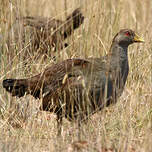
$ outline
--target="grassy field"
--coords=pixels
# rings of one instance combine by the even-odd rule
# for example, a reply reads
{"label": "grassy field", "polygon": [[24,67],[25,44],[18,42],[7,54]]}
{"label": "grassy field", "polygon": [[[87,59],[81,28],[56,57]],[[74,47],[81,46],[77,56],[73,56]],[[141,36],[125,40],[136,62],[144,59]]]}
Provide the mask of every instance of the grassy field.
{"label": "grassy field", "polygon": [[[31,76],[39,72],[53,62],[48,57],[44,62],[40,59],[27,60],[26,68],[24,65],[24,54],[29,51],[26,47],[21,49],[19,40],[12,43],[13,47],[9,47],[10,44],[7,43],[8,35],[15,37],[12,29],[16,17],[25,16],[42,16],[53,17],[64,20],[67,14],[71,13],[76,7],[81,7],[85,17],[84,24],[67,40],[71,45],[63,51],[56,54],[59,60],[75,57],[79,57],[83,58],[92,56],[99,57],[108,53],[113,36],[123,28],[131,28],[144,38],[145,44],[135,44],[129,47],[129,60],[130,70],[126,85],[123,93],[116,104],[104,109],[89,118],[89,122],[83,125],[83,130],[82,141],[78,142],[77,134],[78,130],[77,125],[64,120],[64,122],[61,139],[57,137],[56,117],[52,114],[39,111],[39,107],[40,101],[28,96],[19,99],[11,96],[0,86],[0,151],[9,152],[15,151],[34,152],[66,151],[73,152],[71,151],[108,152],[152,152],[152,63],[152,0],[105,0],[56,0],[58,1],[50,0],[21,0],[23,1],[16,0],[12,1],[6,0],[0,0],[0,85],[4,78],[21,78]],[[16,30],[20,34],[18,27]]]}

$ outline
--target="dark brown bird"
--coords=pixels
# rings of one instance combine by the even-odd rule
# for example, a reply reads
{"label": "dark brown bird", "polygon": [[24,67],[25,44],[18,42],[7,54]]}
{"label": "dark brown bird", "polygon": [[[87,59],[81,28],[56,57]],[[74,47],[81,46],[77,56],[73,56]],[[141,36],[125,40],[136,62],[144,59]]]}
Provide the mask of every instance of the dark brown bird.
{"label": "dark brown bird", "polygon": [[135,32],[129,29],[122,29],[114,38],[110,50],[110,52],[107,56],[99,58],[77,59],[69,59],[59,63],[53,65],[49,68],[43,71],[44,72],[30,78],[24,79],[7,79],[3,81],[3,87],[14,96],[22,97],[26,94],[30,94],[36,98],[42,98],[42,105],[41,110],[49,111],[57,114],[58,126],[58,132],[60,132],[60,128],[62,123],[62,118],[65,117],[69,120],[73,120],[78,119],[78,121],[87,119],[88,116],[100,110],[104,107],[116,102],[118,97],[122,94],[126,81],[128,74],[129,69],[128,60],[128,46],[133,43],[138,42],[144,42],[144,40],[138,36]]}
{"label": "dark brown bird", "polygon": [[29,26],[33,28],[33,34],[30,36],[34,37],[32,39],[32,44],[36,49],[41,48],[48,49],[48,47],[50,48],[55,47],[55,50],[62,49],[68,45],[67,43],[64,44],[63,42],[67,37],[71,35],[73,31],[79,27],[83,22],[84,21],[84,17],[82,13],[81,12],[80,8],[78,8],[75,10],[67,17],[65,21],[58,20],[51,17],[52,18],[42,17],[29,17],[29,16],[21,18],[22,21],[24,26]]}

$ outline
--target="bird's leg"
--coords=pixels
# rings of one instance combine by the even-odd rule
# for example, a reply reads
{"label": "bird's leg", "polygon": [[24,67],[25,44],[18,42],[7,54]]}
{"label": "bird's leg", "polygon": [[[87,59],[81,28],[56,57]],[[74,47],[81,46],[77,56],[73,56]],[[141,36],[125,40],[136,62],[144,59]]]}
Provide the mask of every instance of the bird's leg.
{"label": "bird's leg", "polygon": [[83,128],[84,123],[86,126],[88,122],[88,118],[85,118],[85,116],[82,117],[82,116],[77,120],[78,122],[77,121],[78,129],[78,140],[81,141],[83,136],[85,136],[85,132]]}
{"label": "bird's leg", "polygon": [[81,141],[81,122],[78,118],[78,141]]}
{"label": "bird's leg", "polygon": [[59,114],[57,114],[57,125],[58,131],[57,136],[61,136],[62,124],[62,116]]}
{"label": "bird's leg", "polygon": [[78,117],[77,123],[78,127],[78,140],[81,141],[82,139],[82,135],[85,135],[82,125],[83,125],[82,123],[82,119],[84,121],[83,122],[87,123],[88,122],[87,118],[85,121],[83,116],[83,119],[82,117],[81,115],[79,119]]}

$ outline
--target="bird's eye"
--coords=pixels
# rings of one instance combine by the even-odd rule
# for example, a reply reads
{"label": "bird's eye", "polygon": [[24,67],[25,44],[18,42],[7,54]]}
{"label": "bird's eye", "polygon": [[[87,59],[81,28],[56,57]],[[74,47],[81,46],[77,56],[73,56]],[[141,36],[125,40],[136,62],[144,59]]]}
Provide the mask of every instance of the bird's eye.
{"label": "bird's eye", "polygon": [[130,36],[130,34],[128,31],[126,32],[125,33],[126,36]]}

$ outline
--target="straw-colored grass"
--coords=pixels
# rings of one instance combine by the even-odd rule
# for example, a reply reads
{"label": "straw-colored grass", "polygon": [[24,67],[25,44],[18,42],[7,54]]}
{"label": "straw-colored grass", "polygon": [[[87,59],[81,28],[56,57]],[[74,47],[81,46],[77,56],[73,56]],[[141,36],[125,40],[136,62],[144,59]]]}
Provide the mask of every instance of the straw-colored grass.
{"label": "straw-colored grass", "polygon": [[21,78],[31,76],[41,71],[52,62],[49,57],[46,61],[34,60],[29,60],[25,67],[23,58],[24,52],[29,51],[26,47],[21,49],[19,40],[13,44],[14,49],[8,49],[8,33],[13,35],[14,31],[11,32],[16,17],[29,15],[34,16],[51,16],[59,19],[63,19],[76,8],[80,6],[85,16],[85,23],[67,40],[71,45],[61,52],[57,53],[58,61],[73,57],[79,57],[83,58],[93,56],[97,57],[107,54],[110,47],[113,36],[123,28],[130,28],[134,30],[145,39],[145,44],[135,44],[129,47],[129,60],[130,70],[126,85],[123,93],[116,104],[104,109],[92,116],[87,124],[83,124],[83,133],[82,138],[83,142],[77,143],[77,137],[78,129],[75,123],[71,123],[64,119],[62,134],[61,138],[57,137],[56,117],[52,114],[39,111],[38,107],[41,102],[30,96],[26,96],[22,98],[18,98],[12,97],[0,86],[0,151],[22,151],[27,152],[31,151],[35,152],[40,151],[44,152],[57,151],[75,151],[79,149],[83,151],[98,152],[111,152],[115,151],[130,152],[152,152],[152,64],[152,0],[94,0],[50,0],[16,0],[12,1],[6,0],[0,0],[0,84],[4,78]]}

